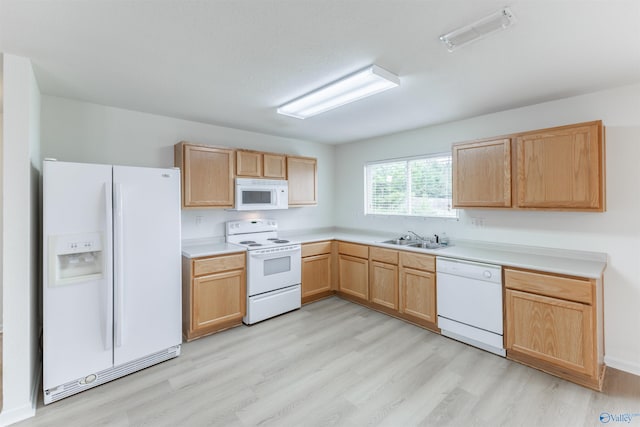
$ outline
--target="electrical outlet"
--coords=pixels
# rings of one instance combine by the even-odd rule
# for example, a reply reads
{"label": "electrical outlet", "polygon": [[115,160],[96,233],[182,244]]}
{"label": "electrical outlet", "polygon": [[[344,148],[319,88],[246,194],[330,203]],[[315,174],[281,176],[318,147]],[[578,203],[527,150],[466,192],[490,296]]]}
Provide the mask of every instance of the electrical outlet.
{"label": "electrical outlet", "polygon": [[472,218],[471,219],[471,224],[475,227],[479,228],[484,227],[484,218],[474,217]]}
{"label": "electrical outlet", "polygon": [[197,225],[201,225],[203,221],[203,216],[196,216],[195,219],[195,224]]}

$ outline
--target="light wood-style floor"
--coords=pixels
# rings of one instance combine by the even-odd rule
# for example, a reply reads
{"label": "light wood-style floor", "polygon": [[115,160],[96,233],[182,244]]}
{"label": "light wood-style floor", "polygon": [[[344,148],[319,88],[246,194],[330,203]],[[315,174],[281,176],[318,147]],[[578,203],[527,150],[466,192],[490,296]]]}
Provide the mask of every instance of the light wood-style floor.
{"label": "light wood-style floor", "polygon": [[39,403],[36,416],[17,425],[24,426],[320,426],[414,426],[598,426],[600,413],[639,413],[628,425],[640,425],[640,378],[611,369],[606,380],[604,392],[598,393],[419,328],[336,297],[305,306],[299,310],[250,327],[243,326],[186,344],[180,357],[44,407]]}

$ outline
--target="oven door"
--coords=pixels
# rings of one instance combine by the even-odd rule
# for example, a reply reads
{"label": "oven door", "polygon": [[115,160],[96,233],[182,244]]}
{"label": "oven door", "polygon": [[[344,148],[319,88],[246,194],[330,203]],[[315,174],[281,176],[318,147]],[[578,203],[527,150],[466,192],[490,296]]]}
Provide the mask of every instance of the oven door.
{"label": "oven door", "polygon": [[266,249],[253,250],[248,252],[248,261],[247,266],[248,270],[247,289],[248,296],[256,295],[294,285],[301,283],[301,245],[290,245],[286,246]]}

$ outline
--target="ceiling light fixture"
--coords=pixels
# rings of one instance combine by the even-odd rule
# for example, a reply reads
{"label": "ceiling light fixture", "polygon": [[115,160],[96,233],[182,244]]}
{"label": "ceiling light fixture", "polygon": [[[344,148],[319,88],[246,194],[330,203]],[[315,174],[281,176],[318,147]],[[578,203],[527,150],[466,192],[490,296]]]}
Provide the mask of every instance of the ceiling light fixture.
{"label": "ceiling light fixture", "polygon": [[441,36],[440,39],[446,46],[450,53],[457,49],[468,44],[481,39],[491,34],[505,29],[511,26],[515,21],[515,17],[509,8],[504,8],[475,22]]}
{"label": "ceiling light fixture", "polygon": [[395,75],[376,65],[372,65],[349,75],[287,103],[277,109],[278,113],[300,119],[304,119],[324,112],[400,85],[400,79]]}

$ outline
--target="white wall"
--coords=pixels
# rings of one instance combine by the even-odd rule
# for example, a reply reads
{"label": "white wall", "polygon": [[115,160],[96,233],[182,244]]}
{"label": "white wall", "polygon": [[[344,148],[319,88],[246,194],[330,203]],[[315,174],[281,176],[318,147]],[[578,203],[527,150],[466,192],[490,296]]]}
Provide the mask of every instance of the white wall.
{"label": "white wall", "polygon": [[[605,274],[605,360],[609,366],[640,374],[640,342],[637,331],[640,320],[640,193],[640,84],[619,88],[440,125],[338,146],[336,153],[337,210],[336,225],[343,227],[382,230],[399,233],[411,230],[425,234],[445,232],[453,239],[470,239],[609,253],[609,262]],[[454,142],[581,122],[602,119],[606,127],[607,213],[527,212],[471,209],[461,212],[460,221],[363,216],[363,165],[367,161],[447,151]],[[483,218],[484,227],[471,226],[471,218]]]}
{"label": "white wall", "polygon": [[[282,230],[326,227],[333,226],[334,146],[278,137],[234,129],[86,103],[57,97],[43,96],[42,105],[42,158],[51,157],[66,161],[105,163],[159,167],[173,167],[173,145],[182,140],[204,144],[261,150],[314,157],[318,157],[319,204],[315,207],[293,208],[286,211],[278,211],[244,214],[216,209],[183,210],[183,239],[224,236],[224,221],[252,217],[265,217],[277,219]],[[196,225],[196,217],[201,217],[200,224]]]}
{"label": "white wall", "polygon": [[39,269],[40,260],[39,229],[39,184],[40,94],[29,59],[4,54],[3,66],[3,111],[4,115],[3,138],[2,188],[3,198],[2,251],[4,307],[3,366],[3,405],[0,424],[7,424],[33,415],[35,411],[35,393],[38,387],[39,365],[38,339],[39,333],[39,305],[38,292],[40,280]]}

